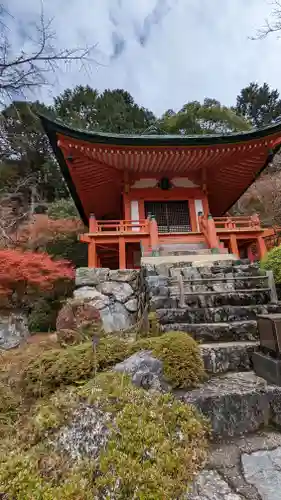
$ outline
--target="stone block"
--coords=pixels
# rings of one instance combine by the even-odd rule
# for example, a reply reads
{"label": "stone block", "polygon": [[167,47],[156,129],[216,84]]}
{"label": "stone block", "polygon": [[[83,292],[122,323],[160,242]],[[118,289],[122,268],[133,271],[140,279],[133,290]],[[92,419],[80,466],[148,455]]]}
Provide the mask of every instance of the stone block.
{"label": "stone block", "polygon": [[134,315],[129,312],[124,305],[116,301],[100,311],[100,314],[105,332],[109,333],[127,329],[131,327],[135,323],[135,319]]}
{"label": "stone block", "polygon": [[138,308],[138,302],[136,298],[133,298],[129,300],[124,304],[126,308],[129,312],[136,312]]}
{"label": "stone block", "polygon": [[280,469],[281,459],[281,447],[278,447],[273,450],[260,450],[250,454],[242,453],[241,460],[242,471],[246,481],[257,489],[260,498],[264,500],[280,500],[281,482],[281,473]]}
{"label": "stone block", "polygon": [[150,298],[149,303],[149,309],[152,311],[156,311],[159,309],[163,309],[177,308],[178,306],[178,299],[171,297],[158,295],[160,296],[154,296]]}
{"label": "stone block", "polygon": [[275,359],[269,355],[265,354],[260,351],[254,353],[252,357],[253,365],[254,370],[257,376],[264,378],[269,384],[273,384],[281,387],[281,360]]}
{"label": "stone block", "polygon": [[200,324],[182,323],[162,324],[161,329],[163,331],[173,330],[186,332],[193,336],[198,342],[218,342],[222,341],[226,342],[239,341],[254,341],[258,340],[257,321],[240,321],[242,322],[225,323],[206,323]]}
{"label": "stone block", "polygon": [[200,347],[205,369],[207,373],[216,374],[231,372],[235,372],[250,371],[252,368],[251,356],[258,347],[258,342],[221,342],[223,343],[204,344]]}
{"label": "stone block", "polygon": [[74,299],[80,300],[81,301],[85,300],[86,301],[91,301],[92,305],[98,309],[101,309],[105,307],[109,304],[109,298],[105,295],[101,293],[93,287],[84,286],[74,291]]}
{"label": "stone block", "polygon": [[139,273],[137,270],[133,270],[126,269],[122,270],[118,269],[119,270],[110,270],[108,275],[108,279],[111,281],[122,282],[126,282],[130,283],[132,281],[136,280],[137,277]]}
{"label": "stone block", "polygon": [[264,426],[268,425],[270,417],[270,408],[268,395],[266,393],[266,382],[250,372],[246,373],[232,373],[219,377],[214,378],[204,384],[198,389],[186,393],[182,398],[186,402],[194,405],[205,415],[210,419],[213,431],[214,438],[224,438],[255,431]]}
{"label": "stone block", "polygon": [[122,303],[127,301],[133,294],[133,290],[131,286],[127,283],[125,282],[121,282],[107,281],[98,285],[97,286],[97,290],[101,292],[101,293],[105,295],[112,296],[116,299],[115,300]]}
{"label": "stone block", "polygon": [[95,286],[104,281],[109,278],[108,277],[110,269],[106,268],[97,268],[81,267],[76,269],[76,275],[75,282],[76,286]]}

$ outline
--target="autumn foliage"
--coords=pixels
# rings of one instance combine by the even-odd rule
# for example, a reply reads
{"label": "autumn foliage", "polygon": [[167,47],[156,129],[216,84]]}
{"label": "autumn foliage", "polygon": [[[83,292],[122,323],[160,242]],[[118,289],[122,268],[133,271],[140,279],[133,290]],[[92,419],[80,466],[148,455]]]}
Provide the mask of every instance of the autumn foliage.
{"label": "autumn foliage", "polygon": [[45,215],[35,215],[33,218],[22,225],[20,230],[14,235],[14,239],[18,245],[27,248],[37,250],[44,249],[48,243],[57,239],[58,238],[68,237],[74,235],[77,237],[79,233],[84,233],[84,227],[79,218],[68,219],[70,218],[62,219],[53,219]]}
{"label": "autumn foliage", "polygon": [[70,264],[66,261],[60,260],[52,260],[50,256],[44,253],[36,253],[29,251],[8,249],[4,250],[0,250],[0,295],[2,299],[8,299],[9,302],[16,305],[27,303],[29,298],[38,298],[39,294],[50,291],[59,284],[69,283],[74,277],[74,270]]}

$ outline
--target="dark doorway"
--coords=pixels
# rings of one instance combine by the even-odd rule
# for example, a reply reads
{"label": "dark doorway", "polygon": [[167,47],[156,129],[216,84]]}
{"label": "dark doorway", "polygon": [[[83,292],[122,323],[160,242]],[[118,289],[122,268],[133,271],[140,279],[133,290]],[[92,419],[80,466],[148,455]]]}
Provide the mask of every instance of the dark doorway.
{"label": "dark doorway", "polygon": [[155,216],[158,225],[158,229],[160,233],[168,232],[172,233],[183,232],[190,232],[191,228],[189,210],[188,201],[166,201],[160,202],[156,201],[149,201],[145,202],[145,214],[146,218],[149,214]]}

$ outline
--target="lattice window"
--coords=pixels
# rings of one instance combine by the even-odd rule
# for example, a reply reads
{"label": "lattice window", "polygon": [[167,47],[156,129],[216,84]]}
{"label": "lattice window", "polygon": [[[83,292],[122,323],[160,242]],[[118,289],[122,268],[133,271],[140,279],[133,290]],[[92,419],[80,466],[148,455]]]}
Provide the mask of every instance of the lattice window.
{"label": "lattice window", "polygon": [[177,201],[157,202],[149,201],[145,203],[145,213],[146,217],[150,214],[155,216],[158,225],[158,229],[160,233],[169,232],[190,232],[191,230],[189,210],[188,203],[187,201]]}

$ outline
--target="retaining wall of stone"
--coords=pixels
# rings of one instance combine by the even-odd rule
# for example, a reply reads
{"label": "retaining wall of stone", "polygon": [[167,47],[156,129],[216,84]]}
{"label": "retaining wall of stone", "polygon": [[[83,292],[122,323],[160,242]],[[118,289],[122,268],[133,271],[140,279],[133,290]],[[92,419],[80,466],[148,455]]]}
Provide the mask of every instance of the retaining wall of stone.
{"label": "retaining wall of stone", "polygon": [[76,289],[74,292],[74,298],[90,300],[91,304],[99,310],[105,331],[109,332],[126,329],[134,325],[137,321],[139,306],[139,301],[140,273],[136,270],[112,270],[105,268],[77,268],[75,281]]}

